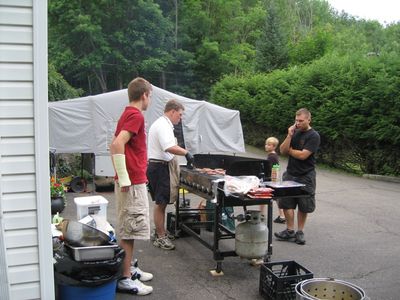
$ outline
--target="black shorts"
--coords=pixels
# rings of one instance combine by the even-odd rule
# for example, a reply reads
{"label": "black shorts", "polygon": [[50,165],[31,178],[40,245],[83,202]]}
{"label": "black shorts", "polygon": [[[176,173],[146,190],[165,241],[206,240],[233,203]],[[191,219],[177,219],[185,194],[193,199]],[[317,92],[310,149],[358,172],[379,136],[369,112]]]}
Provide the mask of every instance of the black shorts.
{"label": "black shorts", "polygon": [[299,210],[304,213],[310,213],[314,211],[316,207],[315,199],[316,181],[316,175],[315,171],[311,171],[304,175],[300,176],[293,176],[285,172],[283,175],[283,180],[292,180],[306,185],[302,188],[308,195],[303,196],[299,197],[289,198],[282,198],[278,199],[278,204],[279,208],[284,209],[294,209],[298,206]]}
{"label": "black shorts", "polygon": [[148,165],[147,173],[147,177],[149,182],[149,191],[153,201],[157,204],[168,204],[170,201],[170,181],[169,168],[168,163],[159,163],[150,161]]}

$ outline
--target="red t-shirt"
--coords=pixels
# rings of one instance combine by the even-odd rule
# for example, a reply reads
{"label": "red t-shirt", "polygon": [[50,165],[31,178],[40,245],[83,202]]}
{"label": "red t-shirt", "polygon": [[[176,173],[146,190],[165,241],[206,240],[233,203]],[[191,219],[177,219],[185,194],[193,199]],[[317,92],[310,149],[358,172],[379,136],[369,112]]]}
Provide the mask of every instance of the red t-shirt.
{"label": "red t-shirt", "polygon": [[132,133],[132,137],[125,146],[126,166],[132,184],[140,184],[148,182],[146,174],[147,168],[147,160],[146,137],[144,116],[139,109],[131,106],[127,106],[121,116],[116,127],[115,136],[118,136],[121,130],[125,130]]}

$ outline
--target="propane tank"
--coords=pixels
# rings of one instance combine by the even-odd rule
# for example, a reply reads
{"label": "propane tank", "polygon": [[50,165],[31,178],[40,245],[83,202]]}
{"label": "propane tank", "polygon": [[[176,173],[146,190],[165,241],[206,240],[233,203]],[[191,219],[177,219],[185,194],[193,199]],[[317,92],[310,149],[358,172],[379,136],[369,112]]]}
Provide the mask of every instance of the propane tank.
{"label": "propane tank", "polygon": [[261,212],[255,210],[253,211],[248,211],[250,217],[246,217],[246,221],[237,225],[235,232],[235,250],[238,256],[251,259],[254,258],[260,258],[264,256],[267,250],[268,246],[268,228],[264,221],[261,217]]}

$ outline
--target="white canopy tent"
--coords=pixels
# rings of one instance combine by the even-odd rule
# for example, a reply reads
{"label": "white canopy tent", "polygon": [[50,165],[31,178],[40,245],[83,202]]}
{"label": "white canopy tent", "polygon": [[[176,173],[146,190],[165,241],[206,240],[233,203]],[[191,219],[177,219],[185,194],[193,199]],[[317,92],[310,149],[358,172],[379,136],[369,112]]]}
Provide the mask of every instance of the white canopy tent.
{"label": "white canopy tent", "polygon": [[[49,131],[50,147],[56,149],[57,153],[93,153],[97,156],[107,157],[107,161],[110,161],[109,154],[109,145],[112,139],[117,122],[123,110],[129,104],[127,89],[91,96],[49,103]],[[172,98],[176,99],[184,105],[185,109],[182,122],[182,126],[186,147],[192,154],[204,153],[225,152],[236,153],[245,152],[243,134],[239,111],[227,109],[217,105],[184,97],[153,86],[151,101],[149,108],[144,112],[147,130],[156,119],[163,114],[165,103]],[[99,174],[96,161],[96,174],[110,176],[113,174]]]}

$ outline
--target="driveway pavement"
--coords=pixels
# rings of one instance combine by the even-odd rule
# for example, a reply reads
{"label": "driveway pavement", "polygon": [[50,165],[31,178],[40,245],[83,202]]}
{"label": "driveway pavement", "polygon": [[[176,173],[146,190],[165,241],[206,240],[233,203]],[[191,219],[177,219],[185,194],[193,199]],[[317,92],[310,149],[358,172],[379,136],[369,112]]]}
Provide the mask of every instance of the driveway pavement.
{"label": "driveway pavement", "polygon": [[[398,231],[400,227],[399,208],[400,184],[367,179],[322,169],[317,169],[317,210],[309,216],[305,230],[307,243],[303,246],[288,242],[274,241],[272,261],[293,260],[312,271],[315,277],[329,277],[344,280],[360,286],[371,299],[394,300],[400,299],[400,240]],[[176,250],[166,251],[153,247],[150,242],[137,241],[135,250],[142,269],[154,273],[154,278],[151,284],[154,288],[153,293],[144,299],[186,299],[191,300],[214,299],[262,299],[258,292],[260,269],[250,265],[247,260],[236,257],[225,258],[222,266],[225,276],[213,277],[208,270],[215,268],[212,252],[190,236],[175,240]],[[100,193],[109,201],[107,212],[109,222],[115,225],[115,200],[112,190]],[[73,197],[89,195],[68,193],[68,206],[62,214],[64,218],[76,219],[76,207],[73,201]],[[117,293],[117,300],[133,299],[140,297]],[[196,206],[200,199],[193,195],[187,195],[192,201],[192,206]],[[274,224],[273,232],[285,229],[284,225]],[[276,216],[276,206],[274,206],[274,216]],[[233,241],[229,246],[233,247]]]}

